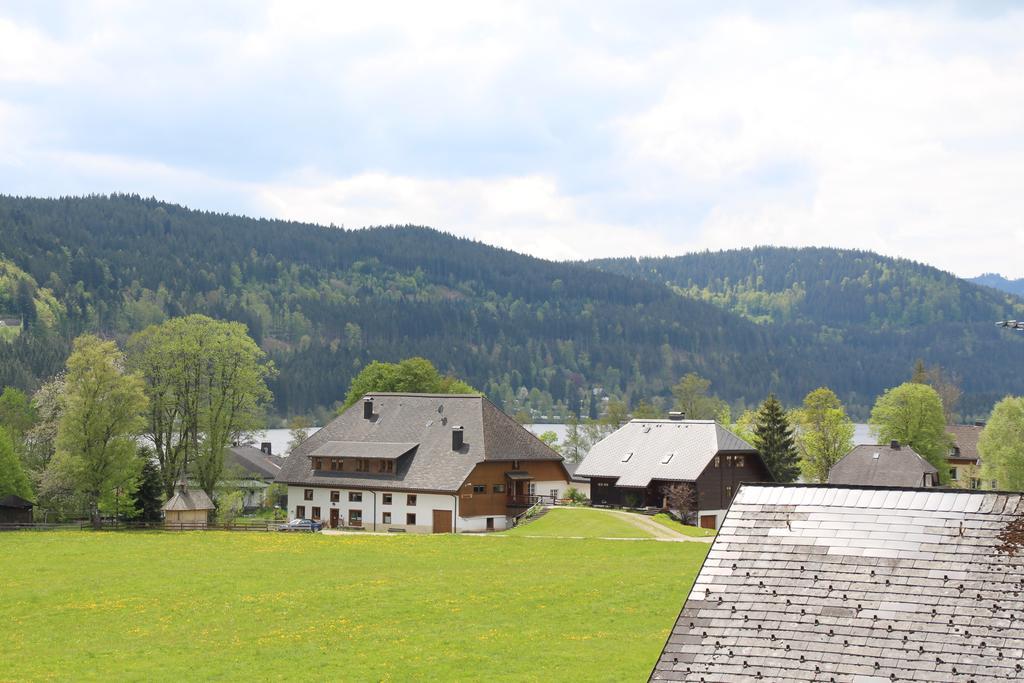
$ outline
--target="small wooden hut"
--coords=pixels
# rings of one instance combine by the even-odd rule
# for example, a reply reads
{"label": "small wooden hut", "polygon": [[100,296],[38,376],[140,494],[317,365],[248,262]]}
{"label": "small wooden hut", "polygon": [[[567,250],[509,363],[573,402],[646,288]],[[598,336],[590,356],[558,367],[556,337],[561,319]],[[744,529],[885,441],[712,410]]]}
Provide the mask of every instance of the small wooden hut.
{"label": "small wooden hut", "polygon": [[34,503],[12,494],[0,498],[0,524],[28,524],[33,522],[33,511]]}
{"label": "small wooden hut", "polygon": [[215,509],[213,502],[203,490],[190,491],[186,480],[180,479],[176,486],[176,492],[162,507],[165,514],[165,527],[180,530],[207,528],[209,511]]}

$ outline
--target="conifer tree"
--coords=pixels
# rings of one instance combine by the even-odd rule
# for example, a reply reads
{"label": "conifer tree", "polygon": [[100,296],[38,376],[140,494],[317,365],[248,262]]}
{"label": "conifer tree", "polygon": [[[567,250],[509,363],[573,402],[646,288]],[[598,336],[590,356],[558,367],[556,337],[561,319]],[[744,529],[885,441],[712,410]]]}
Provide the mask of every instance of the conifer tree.
{"label": "conifer tree", "polygon": [[799,461],[792,428],[781,404],[771,393],[758,410],[754,432],[755,444],[775,480],[783,483],[795,481],[799,474]]}

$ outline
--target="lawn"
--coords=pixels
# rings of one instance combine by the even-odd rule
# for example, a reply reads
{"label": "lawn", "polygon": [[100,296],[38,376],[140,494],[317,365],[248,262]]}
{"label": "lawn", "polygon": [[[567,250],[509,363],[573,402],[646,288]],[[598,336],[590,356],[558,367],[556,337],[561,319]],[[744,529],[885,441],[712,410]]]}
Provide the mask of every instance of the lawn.
{"label": "lawn", "polygon": [[644,680],[653,665],[708,549],[705,544],[521,538],[512,536],[336,536],[225,532],[9,532],[0,535],[0,680],[241,680],[556,680],[607,681]]}
{"label": "lawn", "polygon": [[617,515],[603,510],[586,508],[562,509],[556,508],[548,511],[543,517],[503,533],[508,535],[600,538],[654,538],[652,534]]}
{"label": "lawn", "polygon": [[705,537],[714,536],[716,532],[712,529],[707,529],[683,524],[664,513],[660,513],[652,516],[653,521],[685,535],[693,537]]}

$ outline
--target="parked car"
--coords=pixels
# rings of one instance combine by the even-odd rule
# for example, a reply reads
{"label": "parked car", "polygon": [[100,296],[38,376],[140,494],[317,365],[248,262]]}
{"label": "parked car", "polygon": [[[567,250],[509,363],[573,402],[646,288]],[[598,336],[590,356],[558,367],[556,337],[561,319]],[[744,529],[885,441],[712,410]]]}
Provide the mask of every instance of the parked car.
{"label": "parked car", "polygon": [[307,519],[295,519],[288,523],[279,526],[277,531],[290,532],[320,532],[323,528],[323,524],[319,521]]}

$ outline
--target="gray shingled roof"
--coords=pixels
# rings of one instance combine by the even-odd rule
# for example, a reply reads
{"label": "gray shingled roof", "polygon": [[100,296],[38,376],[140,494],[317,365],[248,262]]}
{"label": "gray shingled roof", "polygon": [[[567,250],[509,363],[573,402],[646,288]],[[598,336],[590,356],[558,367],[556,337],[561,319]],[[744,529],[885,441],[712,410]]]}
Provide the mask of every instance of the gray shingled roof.
{"label": "gray shingled roof", "polygon": [[[474,395],[375,393],[366,396],[374,398],[374,416],[369,421],[363,417],[363,400],[359,401],[300,445],[285,461],[277,481],[295,485],[456,492],[477,464],[486,460],[562,460],[560,456],[485,398]],[[312,471],[309,456],[331,441],[353,443],[377,444],[381,443],[418,444],[415,449],[397,459],[393,478],[375,473]],[[453,426],[463,426],[465,444],[457,453],[451,450]]]}
{"label": "gray shingled roof", "polygon": [[947,426],[946,431],[952,436],[954,443],[959,449],[959,454],[950,457],[962,459],[978,460],[980,456],[978,450],[978,443],[983,426],[975,425],[953,425]]}
{"label": "gray shingled roof", "polygon": [[207,494],[201,489],[190,489],[180,486],[174,494],[161,508],[166,511],[213,510],[215,506]]}
{"label": "gray shingled roof", "polygon": [[419,443],[363,442],[341,441],[327,441],[311,451],[308,455],[328,457],[344,457],[351,458],[355,457],[385,459],[397,459],[417,447]]}
{"label": "gray shingled roof", "polygon": [[264,478],[275,478],[279,473],[281,469],[280,459],[268,455],[261,450],[252,446],[242,445],[230,447],[229,452],[229,462],[249,472]]}
{"label": "gray shingled roof", "polygon": [[931,485],[925,479],[925,474],[936,475],[937,469],[907,445],[894,449],[888,445],[861,445],[854,448],[834,465],[829,474],[829,484],[876,486],[893,486],[916,487]]}
{"label": "gray shingled roof", "polygon": [[32,502],[13,494],[0,497],[0,508],[17,509],[25,510],[33,508],[34,504]]}
{"label": "gray shingled roof", "polygon": [[[576,475],[588,477],[618,477],[617,486],[646,487],[652,480],[695,481],[716,454],[723,452],[736,453],[757,453],[755,448],[713,421],[707,420],[632,420],[592,447],[577,469]],[[668,462],[663,462],[670,453],[674,454]],[[627,461],[623,459],[632,452]]]}
{"label": "gray shingled roof", "polygon": [[1020,666],[1024,658],[1024,555],[1011,556],[997,549],[1007,524],[1024,514],[1021,494],[898,488],[743,484],[734,500],[652,674],[652,680],[724,682],[751,681],[995,681],[1024,679]]}

